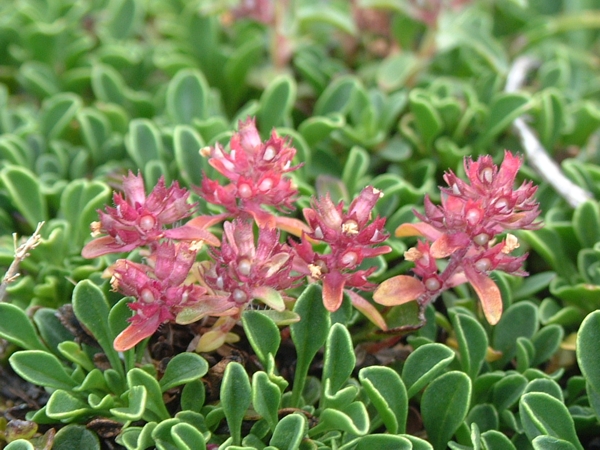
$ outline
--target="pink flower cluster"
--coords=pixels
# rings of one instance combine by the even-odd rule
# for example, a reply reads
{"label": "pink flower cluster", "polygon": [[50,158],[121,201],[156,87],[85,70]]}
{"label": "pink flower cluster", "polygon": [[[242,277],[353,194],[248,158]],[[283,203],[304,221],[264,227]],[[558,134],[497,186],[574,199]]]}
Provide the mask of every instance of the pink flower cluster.
{"label": "pink flower cluster", "polygon": [[[262,142],[253,120],[248,118],[231,138],[228,151],[219,144],[200,151],[225,179],[225,183],[205,177],[195,191],[206,201],[224,208],[224,212],[214,216],[196,216],[183,225],[173,225],[193,215],[196,205],[189,203],[189,192],[175,183],[168,189],[162,177],[149,196],[145,194],[143,176],[130,174],[123,181],[123,194],[114,193],[115,206],[99,212],[100,221],[92,223],[92,235],[96,238],[83,247],[82,256],[90,258],[142,248],[146,259],[144,264],[123,259],[118,260],[110,269],[112,288],[135,299],[129,305],[134,314],[129,325],[115,340],[114,345],[118,351],[127,350],[151,335],[165,322],[191,323],[207,316],[220,317],[211,329],[201,337],[198,349],[206,351],[215,349],[232,338],[230,331],[248,306],[256,300],[277,311],[283,311],[293,299],[285,293],[307,275],[323,282],[323,299],[330,312],[339,309],[346,291],[354,304],[379,326],[385,327],[384,321],[374,306],[350,289],[371,290],[376,286],[366,280],[374,269],[362,270],[359,266],[366,259],[390,252],[390,247],[380,245],[387,237],[384,218],[371,219],[372,210],[382,193],[371,187],[365,188],[344,213],[343,203],[335,205],[328,196],[313,202],[313,208],[305,208],[304,213],[308,225],[300,220],[275,214],[292,212],[298,192],[288,174],[300,166],[291,164],[296,150],[274,132],[267,141]],[[223,221],[223,236],[221,241],[206,229]],[[301,237],[300,241],[280,242],[280,229]],[[212,247],[205,260],[198,261],[198,251],[204,242]],[[323,255],[312,248],[315,241],[325,242],[330,249]]]}
{"label": "pink flower cluster", "polygon": [[[502,301],[499,289],[490,276],[491,271],[500,270],[510,274],[524,276],[522,265],[528,255],[514,256],[510,254],[519,246],[517,238],[508,232],[500,241],[498,235],[507,231],[520,229],[529,230],[540,228],[540,223],[535,221],[539,214],[538,204],[533,197],[537,188],[527,181],[514,190],[515,178],[521,164],[520,158],[506,151],[504,161],[498,169],[490,156],[483,156],[474,162],[470,158],[465,160],[465,171],[469,182],[463,181],[450,171],[443,176],[449,187],[443,188],[441,205],[436,206],[426,197],[424,214],[414,212],[421,222],[401,225],[396,231],[396,236],[420,236],[426,239],[404,253],[406,259],[415,263],[414,272],[418,278],[402,275],[385,280],[374,294],[374,301],[386,305],[398,305],[415,299],[419,304],[422,321],[424,308],[444,291],[465,282],[471,284],[479,298],[486,318],[491,325],[497,323],[502,313]],[[438,269],[437,259],[450,258],[442,272]]]}

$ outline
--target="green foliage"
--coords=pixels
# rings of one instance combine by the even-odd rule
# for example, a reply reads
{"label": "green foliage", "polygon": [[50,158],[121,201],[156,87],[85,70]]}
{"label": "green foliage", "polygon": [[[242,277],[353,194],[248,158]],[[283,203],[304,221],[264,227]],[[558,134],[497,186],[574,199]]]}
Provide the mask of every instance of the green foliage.
{"label": "green foliage", "polygon": [[[128,449],[206,449],[209,444],[232,449],[521,449],[582,449],[600,432],[600,369],[596,352],[600,334],[600,176],[597,139],[600,125],[600,88],[596,58],[600,15],[593,1],[565,2],[521,1],[445,2],[439,12],[423,10],[425,2],[366,0],[354,2],[301,0],[277,7],[273,17],[259,19],[234,8],[243,2],[112,0],[89,2],[24,0],[0,5],[0,261],[4,273],[15,257],[13,234],[27,237],[42,220],[41,241],[19,265],[20,277],[8,284],[0,306],[1,365],[9,365],[23,380],[47,390],[49,400],[27,416],[28,422],[56,427],[55,437],[11,435],[0,418],[0,447],[10,450],[41,448],[101,448],[101,440],[87,423],[100,416],[115,422],[118,443]],[[111,204],[110,192],[129,170],[142,173],[150,190],[161,176],[191,188],[217,173],[199,149],[227,142],[238,121],[254,115],[263,139],[276,131],[298,150],[294,163],[304,165],[292,174],[300,210],[314,193],[349,202],[368,184],[385,193],[374,212],[387,219],[391,252],[376,259],[370,281],[378,283],[410,269],[402,255],[415,241],[392,236],[400,224],[412,221],[426,194],[436,204],[444,170],[463,174],[462,158],[490,154],[497,161],[505,148],[523,153],[524,148],[510,127],[514,119],[525,116],[535,135],[568,178],[592,195],[573,209],[533,169],[536,161],[527,155],[521,179],[535,179],[545,227],[517,233],[523,254],[528,252],[527,278],[493,275],[503,295],[504,313],[498,325],[490,326],[482,316],[472,291],[460,285],[427,310],[427,326],[401,342],[375,332],[372,325],[346,303],[335,315],[324,309],[320,285],[297,286],[294,300],[284,299],[290,311],[248,310],[240,317],[241,343],[229,343],[250,357],[227,363],[226,350],[205,358],[185,349],[193,337],[165,327],[160,342],[146,340],[120,355],[113,347],[114,338],[129,325],[128,301],[109,293],[105,270],[114,260],[108,255],[89,262],[80,256],[98,211]],[[504,85],[514,60],[526,54],[539,62],[517,91],[505,92]],[[414,303],[378,309],[390,329],[418,321]],[[69,303],[81,328],[77,336],[60,307]],[[197,210],[210,214],[222,211],[200,200]],[[130,260],[140,262],[148,255],[133,253]],[[185,329],[200,334],[205,323]]]}

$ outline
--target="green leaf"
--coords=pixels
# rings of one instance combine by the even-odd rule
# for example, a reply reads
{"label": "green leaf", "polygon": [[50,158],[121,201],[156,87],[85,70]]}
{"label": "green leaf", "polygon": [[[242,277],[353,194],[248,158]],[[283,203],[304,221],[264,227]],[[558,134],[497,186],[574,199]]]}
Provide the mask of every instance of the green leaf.
{"label": "green leaf", "polygon": [[411,111],[413,114],[416,127],[422,139],[424,145],[429,149],[432,145],[434,140],[441,132],[443,128],[442,120],[438,112],[434,107],[431,101],[430,94],[422,89],[413,89],[409,95],[409,102]]}
{"label": "green leaf", "polygon": [[410,354],[407,359],[402,370],[402,379],[407,388],[407,394],[410,399],[416,394],[431,381],[443,372],[444,369],[451,363],[454,358],[454,352],[445,345],[437,343],[430,343],[420,347]]}
{"label": "green leaf", "polygon": [[106,29],[114,39],[125,39],[133,36],[137,29],[144,15],[144,11],[142,7],[143,3],[137,0],[111,0],[107,8],[108,16],[108,20],[106,24]]}
{"label": "green leaf", "polygon": [[36,350],[25,350],[16,352],[10,356],[9,361],[14,371],[27,381],[33,384],[54,389],[64,389],[69,390],[73,388],[78,384],[72,379],[56,356],[46,351]]}
{"label": "green leaf", "polygon": [[171,429],[171,433],[173,440],[180,449],[201,450],[206,450],[206,443],[203,435],[200,431],[190,424],[186,423],[177,423]]}
{"label": "green leaf", "polygon": [[248,376],[243,366],[236,362],[230,362],[226,367],[221,386],[221,402],[233,441],[234,446],[241,443],[241,427],[244,416],[251,402],[252,393]]}
{"label": "green leaf", "polygon": [[556,381],[549,379],[542,378],[538,378],[530,381],[525,389],[525,393],[532,392],[543,392],[548,394],[554,397],[560,401],[564,401],[562,389]]}
{"label": "green leaf", "polygon": [[99,181],[90,181],[83,179],[79,179],[70,182],[65,188],[62,193],[60,202],[62,214],[72,227],[73,234],[71,237],[72,247],[81,248],[84,241],[90,234],[90,224],[97,219],[98,215],[97,211],[107,204],[111,194],[110,188],[105,184]]}
{"label": "green leaf", "polygon": [[315,104],[313,116],[326,116],[332,113],[340,113],[345,115],[350,108],[354,91],[360,86],[360,82],[356,77],[349,76],[342,76],[332,81],[323,92]]}
{"label": "green leaf", "polygon": [[[171,431],[174,426],[181,422],[175,418],[171,418],[160,421],[152,431],[151,436],[152,440],[153,440],[157,450],[179,450],[180,448],[175,443]],[[189,450],[185,447],[183,447],[184,450]]]}
{"label": "green leaf", "polygon": [[575,210],[573,217],[573,227],[578,240],[583,248],[592,248],[600,239],[600,207],[596,200],[587,200],[579,205]]}
{"label": "green leaf", "polygon": [[[341,447],[340,450],[354,449],[357,450],[370,450],[374,449],[381,450],[416,450],[422,448],[414,446],[408,436],[397,436],[386,434],[373,434],[361,437]],[[423,449],[431,449],[431,445],[427,447],[423,447]]]}
{"label": "green leaf", "polygon": [[529,339],[522,337],[518,337],[516,343],[516,353],[515,357],[516,361],[516,370],[521,373],[522,373],[529,369],[532,365],[532,361],[535,355],[535,349],[532,343]]}
{"label": "green leaf", "polygon": [[192,69],[183,69],[178,72],[168,84],[166,95],[166,104],[167,112],[174,124],[186,124],[191,125],[194,119],[205,119],[207,115],[207,105],[209,94],[209,88],[206,79],[201,71]]}
{"label": "green leaf", "polygon": [[74,290],[72,299],[73,309],[78,319],[94,336],[104,351],[111,364],[111,367],[115,370],[122,376],[124,375],[123,366],[118,354],[113,347],[113,341],[116,336],[112,333],[108,320],[110,311],[108,302],[100,288],[89,280],[83,280],[77,284]]}
{"label": "green leaf", "polygon": [[469,407],[471,392],[471,382],[468,376],[462,372],[452,371],[439,377],[430,383],[424,392],[421,401],[421,410],[424,425],[434,449],[441,450],[445,449],[447,444],[465,418]]}
{"label": "green leaf", "polygon": [[575,446],[569,442],[564,440],[549,436],[539,436],[532,440],[533,450],[576,450]]}
{"label": "green leaf", "polygon": [[46,98],[58,94],[61,90],[60,84],[57,78],[55,69],[54,70],[47,64],[37,61],[27,60],[19,68],[18,78],[21,84],[30,92],[41,98]]}
{"label": "green leaf", "polygon": [[319,116],[313,116],[306,119],[299,125],[298,130],[304,138],[308,146],[312,147],[321,141],[331,136],[334,131],[342,128],[346,124],[345,117],[341,114],[332,112],[327,117]]}
{"label": "green leaf", "polygon": [[495,96],[490,107],[489,113],[481,135],[478,141],[478,146],[483,147],[487,146],[494,138],[502,132],[517,118],[523,114],[532,107],[533,102],[529,94],[518,92],[509,93],[501,92]]}
{"label": "green leaf", "polygon": [[506,435],[496,430],[490,430],[482,433],[481,436],[482,443],[486,446],[485,448],[489,450],[516,450],[514,445]]}
{"label": "green leaf", "polygon": [[8,192],[11,200],[15,207],[24,218],[32,230],[42,221],[46,221],[48,217],[48,213],[46,200],[42,193],[40,183],[33,173],[23,167],[13,166],[6,166],[0,172],[0,180]]}
{"label": "green leaf", "polygon": [[194,380],[194,381],[187,383],[183,388],[181,395],[181,407],[183,411],[188,410],[196,412],[200,412],[203,405],[204,407],[205,398],[206,394],[204,384],[201,380]]}
{"label": "green leaf", "polygon": [[466,419],[467,424],[475,423],[480,431],[483,432],[490,430],[496,430],[499,426],[499,416],[495,407],[487,402],[482,404],[477,404],[470,410]]}
{"label": "green leaf", "polygon": [[74,118],[82,106],[82,101],[78,96],[72,93],[64,92],[56,95],[45,101],[42,106],[41,127],[44,134],[49,140],[61,137]]}
{"label": "green leaf", "polygon": [[103,150],[105,142],[111,137],[112,128],[110,123],[104,114],[94,108],[82,108],[77,113],[77,121],[80,127],[81,136],[86,146],[90,149],[94,161],[97,165],[106,160]]}
{"label": "green leaf", "polygon": [[576,433],[572,417],[564,404],[555,398],[545,393],[538,392],[534,392],[523,395],[520,401],[519,409],[523,428],[528,438],[532,441],[535,437],[545,435],[571,442],[578,450],[583,450]]}
{"label": "green leaf", "polygon": [[539,325],[538,323],[537,308],[534,304],[528,301],[522,301],[512,305],[503,313],[502,317],[494,329],[492,341],[492,345],[495,350],[502,352],[502,357],[493,363],[493,367],[502,368],[513,358],[516,352],[516,342],[519,337],[523,337],[531,339],[537,330]]}
{"label": "green leaf", "polygon": [[298,449],[307,429],[307,422],[306,417],[302,414],[294,413],[288,415],[281,419],[277,425],[269,442],[269,445],[281,450],[294,450]]}
{"label": "green leaf", "polygon": [[52,446],[53,450],[78,450],[82,449],[91,450],[100,450],[100,443],[97,435],[93,432],[87,429],[85,426],[72,424],[61,428],[56,434]]}
{"label": "green leaf", "polygon": [[598,358],[598,348],[597,343],[600,342],[600,311],[596,311],[589,314],[582,323],[577,334],[576,350],[577,361],[582,373],[588,382],[595,391],[600,393],[600,358]]}
{"label": "green leaf", "polygon": [[[340,430],[344,432],[360,436],[366,435],[369,430],[369,417],[364,402],[357,401],[352,403],[340,410],[331,408],[326,408],[321,414],[321,422],[320,426],[324,429]],[[314,427],[309,434],[318,431],[320,428]]]}
{"label": "green leaf", "polygon": [[[78,392],[108,392],[108,387],[102,373],[99,369],[95,368],[92,367],[87,374],[84,379],[79,386],[73,389],[73,391]],[[78,345],[73,342],[73,344]]]}
{"label": "green leaf", "polygon": [[398,89],[404,87],[407,80],[410,77],[420,68],[421,61],[413,52],[407,51],[403,51],[398,53],[393,53],[387,56],[380,64],[377,71],[377,81],[379,86],[385,91],[390,92]]}
{"label": "green leaf", "polygon": [[487,352],[488,341],[486,332],[482,325],[475,319],[469,315],[457,313],[449,315],[451,319],[459,346],[460,358],[461,364],[464,372],[468,374],[473,381],[479,372],[484,362]]}
{"label": "green leaf", "polygon": [[160,381],[161,390],[164,392],[174,387],[191,382],[204,376],[208,371],[208,364],[205,359],[195,353],[186,352],[178,354],[171,359],[168,364],[163,376]]}
{"label": "green leaf", "polygon": [[59,352],[57,348],[60,343],[73,339],[73,335],[64,327],[56,315],[56,310],[49,308],[40,308],[35,313],[33,319],[42,338],[51,350],[56,354]]}
{"label": "green leaf", "polygon": [[94,64],[92,68],[92,73],[91,82],[93,91],[95,95],[100,101],[108,103],[114,103],[123,106],[126,101],[126,90],[127,88],[122,77],[113,67],[103,64]]}
{"label": "green leaf", "polygon": [[152,436],[153,431],[157,426],[157,422],[150,422],[145,424],[143,428],[137,427],[130,427],[123,429],[117,438],[117,442],[125,446],[129,449],[138,450],[144,450],[155,445],[155,442]]}
{"label": "green leaf", "polygon": [[359,375],[359,379],[372,404],[376,409],[386,427],[388,432],[393,434],[404,433],[405,429],[408,412],[408,398],[405,386],[397,372],[385,366],[370,366],[360,370]]}
{"label": "green leaf", "polygon": [[200,155],[200,149],[206,145],[198,132],[192,127],[185,125],[178,125],[174,127],[173,136],[173,140],[174,154],[177,167],[180,176],[186,181],[189,186],[193,185],[200,186],[202,179],[202,169],[207,169],[206,159]]}
{"label": "green leaf", "polygon": [[565,101],[559,91],[553,88],[540,91],[540,105],[541,109],[538,122],[536,127],[538,131],[541,143],[545,148],[550,149],[554,148],[556,141],[560,135],[565,123]]}
{"label": "green leaf", "polygon": [[277,77],[267,86],[262,95],[260,101],[260,107],[257,116],[257,125],[262,135],[265,136],[274,128],[282,125],[286,125],[296,98],[296,93],[297,87],[294,79],[288,75],[282,75]]}
{"label": "green leaf", "polygon": [[281,340],[279,329],[272,319],[257,311],[247,310],[242,316],[242,323],[247,337],[253,349],[260,361],[263,367],[267,367],[268,355],[269,353],[275,356],[279,347]]}
{"label": "green leaf", "polygon": [[300,399],[304,386],[309,367],[315,355],[325,342],[329,333],[330,323],[330,316],[323,304],[321,287],[316,284],[310,284],[299,297],[294,307],[294,312],[300,316],[301,320],[290,325],[292,339],[296,347],[297,357],[296,369],[292,393],[292,404],[296,406],[300,406]]}
{"label": "green leaf", "polygon": [[93,410],[83,401],[69,392],[60,389],[53,392],[47,403],[45,413],[52,419],[66,422],[78,418],[80,419],[93,413]]}
{"label": "green leaf", "polygon": [[329,388],[332,393],[339,391],[346,382],[354,369],[356,358],[350,334],[347,328],[340,323],[336,323],[330,328],[326,343],[325,350],[322,380],[329,380]]}
{"label": "green leaf", "polygon": [[[129,326],[129,320],[132,316],[132,312],[128,305],[132,301],[132,297],[124,297],[116,303],[110,310],[108,321],[110,331],[112,336],[116,336]],[[126,371],[135,366],[135,352],[140,349],[140,345],[136,346],[136,347],[122,353]]]}
{"label": "green leaf", "polygon": [[531,366],[533,367],[538,366],[549,359],[557,352],[564,337],[564,331],[562,327],[557,325],[547,325],[537,332],[533,337],[531,342],[535,348],[535,357],[532,362]]}
{"label": "green leaf", "polygon": [[4,303],[0,302],[0,317],[3,317],[0,321],[0,337],[26,350],[47,350],[47,348],[40,339],[31,321],[23,310],[17,306],[9,303]]}
{"label": "green leaf", "polygon": [[129,125],[129,130],[125,138],[126,149],[129,155],[139,168],[144,168],[149,162],[159,160],[163,152],[163,145],[161,140],[160,133],[154,123],[147,119],[133,119]]}
{"label": "green leaf", "polygon": [[362,180],[369,168],[369,156],[365,150],[357,146],[351,147],[351,149],[342,174],[342,180],[347,188],[349,193],[359,192],[363,186]]}
{"label": "green leaf", "polygon": [[356,26],[351,14],[348,10],[342,11],[332,5],[334,4],[322,3],[318,3],[314,4],[306,4],[299,8],[297,13],[299,25],[305,27],[317,23],[324,23],[335,27],[342,31],[351,35],[355,35],[357,32]]}
{"label": "green leaf", "polygon": [[135,386],[143,386],[147,392],[146,409],[142,417],[148,422],[166,420],[170,418],[170,414],[167,410],[163,400],[162,391],[158,381],[150,374],[139,368],[133,368],[127,372],[127,382],[130,390]]}
{"label": "green leaf", "polygon": [[493,401],[499,411],[501,411],[510,407],[518,401],[525,390],[527,385],[527,380],[523,375],[517,374],[508,374],[493,386]]}
{"label": "green leaf", "polygon": [[271,430],[274,430],[278,422],[278,413],[281,400],[281,390],[276,384],[269,380],[267,373],[263,371],[259,371],[254,373],[252,380],[252,404],[254,408],[267,422]]}
{"label": "green leaf", "polygon": [[4,450],[35,450],[34,446],[28,441],[24,439],[17,439],[17,440],[10,442],[5,448],[4,446]]}

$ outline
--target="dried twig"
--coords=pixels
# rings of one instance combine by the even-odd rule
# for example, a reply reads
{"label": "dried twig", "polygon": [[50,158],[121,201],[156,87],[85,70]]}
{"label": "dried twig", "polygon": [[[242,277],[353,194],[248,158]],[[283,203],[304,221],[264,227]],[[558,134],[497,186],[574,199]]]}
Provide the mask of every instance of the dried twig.
{"label": "dried twig", "polygon": [[[534,133],[521,116],[513,121],[512,127],[519,138],[527,156],[529,163],[540,176],[553,187],[556,192],[570,204],[574,208],[588,199],[593,198],[592,194],[574,183],[566,177],[558,165],[548,154]],[[514,92],[521,88],[524,82],[527,72],[539,65],[539,62],[533,58],[527,56],[523,56],[516,59],[511,68],[506,81],[505,92]]]}
{"label": "dried twig", "polygon": [[29,251],[35,248],[39,243],[41,239],[40,231],[45,222],[39,222],[32,236],[27,239],[27,241],[20,245],[18,245],[17,238],[17,234],[13,233],[14,246],[15,248],[14,259],[7,271],[0,285],[0,302],[4,300],[8,284],[12,282],[19,277],[18,268],[20,263],[29,256]]}

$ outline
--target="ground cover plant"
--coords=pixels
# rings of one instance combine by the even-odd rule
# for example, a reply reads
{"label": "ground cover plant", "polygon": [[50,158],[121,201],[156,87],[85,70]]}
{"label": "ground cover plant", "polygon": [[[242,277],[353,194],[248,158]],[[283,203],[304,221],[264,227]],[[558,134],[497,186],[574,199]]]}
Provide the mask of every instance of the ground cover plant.
{"label": "ground cover plant", "polygon": [[382,449],[588,449],[600,447],[600,370],[597,347],[600,336],[599,78],[600,12],[594,1],[476,0],[233,1],[189,0],[26,0],[0,3],[0,266],[5,274],[0,287],[0,448],[12,449]]}

